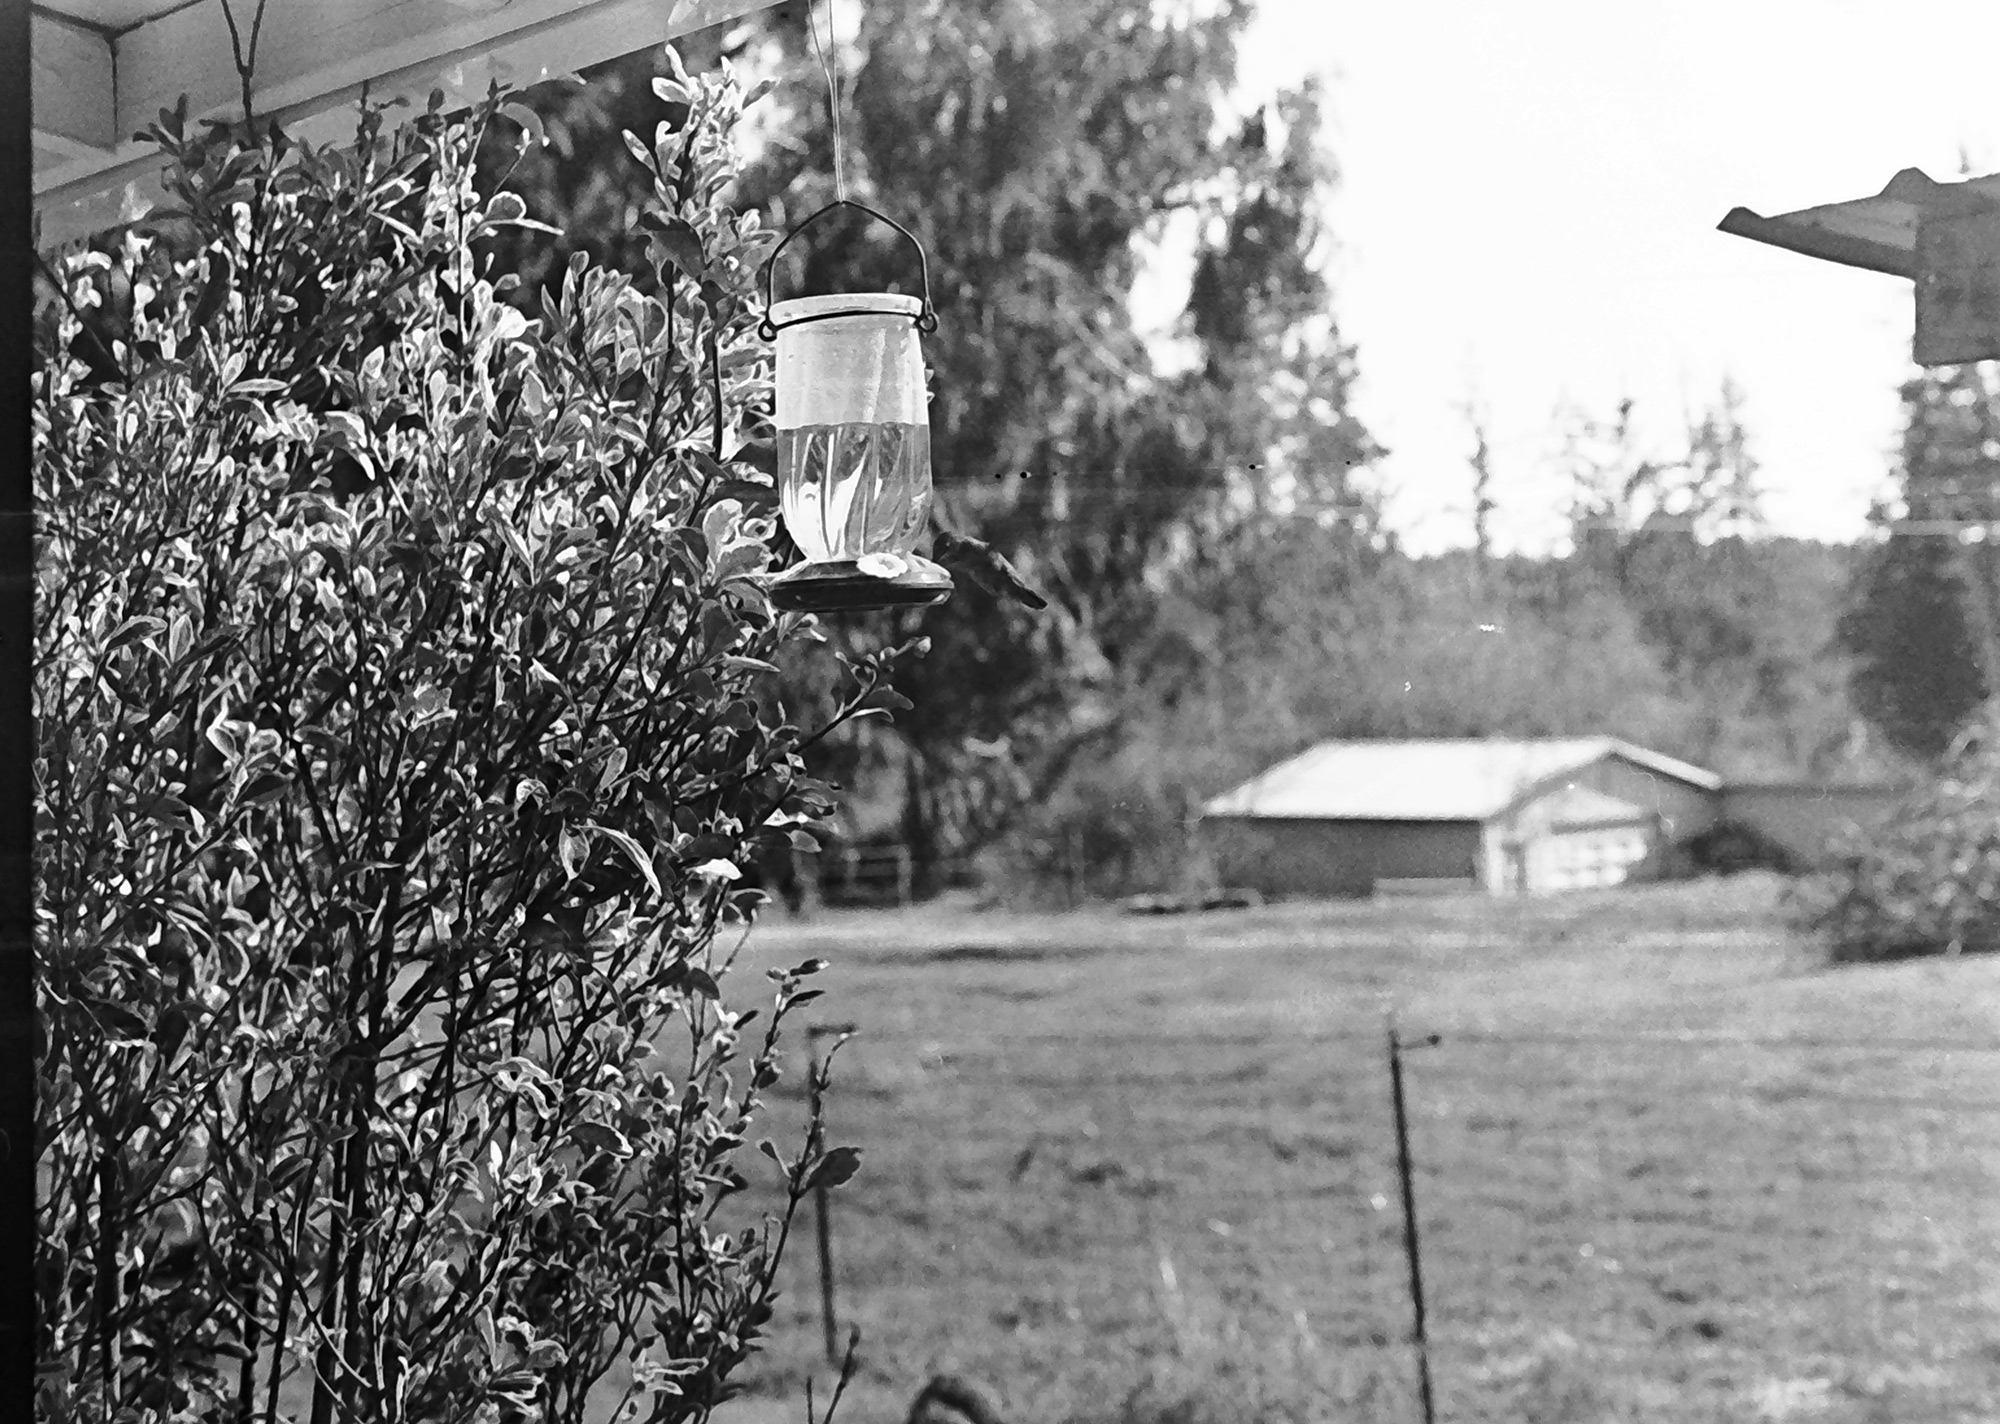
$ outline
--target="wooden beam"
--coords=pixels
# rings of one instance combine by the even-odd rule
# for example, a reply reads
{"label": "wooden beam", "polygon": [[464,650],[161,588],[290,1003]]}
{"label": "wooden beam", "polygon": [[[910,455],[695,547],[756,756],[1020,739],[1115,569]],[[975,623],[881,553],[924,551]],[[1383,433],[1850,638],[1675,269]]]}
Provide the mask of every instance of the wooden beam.
{"label": "wooden beam", "polygon": [[[275,118],[297,136],[326,143],[352,134],[355,108],[365,90],[373,99],[406,98],[418,103],[438,87],[465,103],[480,97],[493,79],[521,88],[769,7],[775,0],[521,0],[492,9],[448,0],[269,0],[251,100],[260,117]],[[192,116],[240,118],[240,91],[220,0],[202,0],[124,35],[117,43],[118,125],[127,138],[187,92]],[[106,160],[81,159],[36,178],[44,243],[55,243],[130,219],[156,200],[159,160],[151,146],[126,142]],[[255,7],[238,3],[239,17]]]}
{"label": "wooden beam", "polygon": [[2000,357],[2000,211],[1925,212],[1919,227],[1916,254],[1914,359],[1922,366],[1963,363]]}
{"label": "wooden beam", "polygon": [[68,152],[77,158],[106,153],[117,146],[115,67],[111,43],[98,33],[37,13],[31,27],[30,57],[36,143],[43,148]]}

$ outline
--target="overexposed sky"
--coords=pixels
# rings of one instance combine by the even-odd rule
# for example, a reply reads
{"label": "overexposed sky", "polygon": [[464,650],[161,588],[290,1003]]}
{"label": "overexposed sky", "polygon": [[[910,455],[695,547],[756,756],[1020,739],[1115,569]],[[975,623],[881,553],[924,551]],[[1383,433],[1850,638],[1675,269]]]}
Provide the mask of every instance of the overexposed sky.
{"label": "overexposed sky", "polygon": [[1745,390],[1747,422],[1778,532],[1839,540],[1855,536],[1897,441],[1896,387],[1909,371],[1912,305],[1907,281],[1801,257],[1714,231],[1734,204],[1766,214],[1874,193],[1906,165],[1952,179],[1966,156],[1980,173],[2000,167],[2000,5],[1941,0],[1685,0],[1669,6],[1569,0],[1264,0],[1241,62],[1251,92],[1319,73],[1329,84],[1329,141],[1343,178],[1331,204],[1338,320],[1359,351],[1359,413],[1390,449],[1391,519],[1419,549],[1470,541],[1467,399],[1483,404],[1495,445],[1501,542],[1540,548],[1558,533],[1564,489],[1548,468],[1557,405],[1569,401],[1606,415],[1629,394],[1642,428],[1665,450],[1679,437],[1685,411],[1711,402],[1726,373]]}

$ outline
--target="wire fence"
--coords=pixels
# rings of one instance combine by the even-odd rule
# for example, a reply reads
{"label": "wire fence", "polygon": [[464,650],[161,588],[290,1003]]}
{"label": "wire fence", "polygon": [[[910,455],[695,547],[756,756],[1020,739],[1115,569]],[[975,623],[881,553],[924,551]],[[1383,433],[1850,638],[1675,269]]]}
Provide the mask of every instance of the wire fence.
{"label": "wire fence", "polygon": [[824,1205],[827,1247],[818,1260],[795,1256],[789,1301],[804,1335],[834,1341],[858,1326],[882,1369],[910,1376],[947,1363],[986,1376],[1041,1418],[1129,1418],[1132,1381],[1225,1378],[1266,1417],[1370,1419],[2000,1419],[2000,1040],[1502,1032],[1409,1024],[1400,1036],[1401,1133],[1384,1026],[1361,1021],[1334,1033],[1126,1034],[940,1042],[916,1036],[859,1038],[841,1049],[833,1136],[864,1146],[868,1169]]}

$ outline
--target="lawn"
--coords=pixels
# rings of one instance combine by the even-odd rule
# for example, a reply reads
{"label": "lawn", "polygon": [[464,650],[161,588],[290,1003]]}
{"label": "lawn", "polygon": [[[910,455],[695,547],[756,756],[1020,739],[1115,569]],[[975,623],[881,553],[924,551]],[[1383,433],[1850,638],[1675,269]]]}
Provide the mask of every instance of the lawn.
{"label": "lawn", "polygon": [[[837,912],[756,930],[741,967],[828,957],[823,1018],[862,1026],[837,1060],[833,1138],[865,1149],[863,1173],[832,1199],[839,1316],[862,1330],[863,1369],[843,1413],[852,1424],[897,1421],[923,1378],[945,1368],[981,1379],[1020,1421],[1419,1420],[1384,1032],[1388,1008],[1410,1042],[1407,1091],[1440,1420],[2000,1420],[2000,959],[1825,969],[1782,927],[1774,881],[1749,879],[1505,902],[1469,897],[1303,905],[1175,917],[948,910]],[[802,1381],[825,1381],[811,1230],[793,1251],[775,1339],[739,1419],[803,1419]]]}

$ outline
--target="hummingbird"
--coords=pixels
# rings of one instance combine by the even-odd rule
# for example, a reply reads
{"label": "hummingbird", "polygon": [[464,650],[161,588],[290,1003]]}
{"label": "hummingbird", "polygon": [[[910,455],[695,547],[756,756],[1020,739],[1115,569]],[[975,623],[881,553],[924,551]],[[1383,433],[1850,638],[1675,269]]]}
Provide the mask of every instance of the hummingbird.
{"label": "hummingbird", "polygon": [[952,531],[933,521],[932,526],[933,540],[931,558],[954,574],[962,574],[994,597],[1011,599],[1032,610],[1043,610],[1049,605],[1046,596],[1024,580],[1008,560],[986,541]]}
{"label": "hummingbird", "polygon": [[988,1391],[971,1381],[954,1375],[936,1375],[918,1393],[905,1424],[1002,1424],[1002,1417],[996,1402]]}

